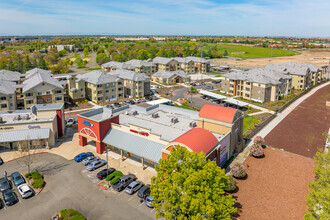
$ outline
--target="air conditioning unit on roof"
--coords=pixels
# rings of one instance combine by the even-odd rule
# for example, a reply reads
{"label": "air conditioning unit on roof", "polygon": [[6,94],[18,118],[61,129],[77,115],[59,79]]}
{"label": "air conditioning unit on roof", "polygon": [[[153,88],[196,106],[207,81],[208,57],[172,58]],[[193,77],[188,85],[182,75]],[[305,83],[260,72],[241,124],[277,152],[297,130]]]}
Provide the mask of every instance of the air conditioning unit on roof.
{"label": "air conditioning unit on roof", "polygon": [[175,117],[171,119],[171,122],[174,124],[178,122],[179,122],[178,118]]}
{"label": "air conditioning unit on roof", "polygon": [[193,121],[189,123],[189,126],[193,128],[196,127],[197,127],[197,123],[194,121]]}
{"label": "air conditioning unit on roof", "polygon": [[158,113],[153,113],[152,116],[152,118],[158,118],[159,117]]}

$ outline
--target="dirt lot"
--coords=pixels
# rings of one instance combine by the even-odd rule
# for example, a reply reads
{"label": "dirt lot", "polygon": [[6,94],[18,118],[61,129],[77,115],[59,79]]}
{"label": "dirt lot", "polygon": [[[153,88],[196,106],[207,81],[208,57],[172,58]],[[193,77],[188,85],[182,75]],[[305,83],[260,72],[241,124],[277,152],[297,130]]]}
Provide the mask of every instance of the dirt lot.
{"label": "dirt lot", "polygon": [[263,67],[267,65],[268,64],[277,64],[287,62],[294,62],[311,63],[320,66],[328,65],[329,64],[330,56],[330,49],[308,49],[310,50],[297,51],[301,53],[300,55],[292,56],[279,57],[269,58],[245,59],[244,60],[232,59],[215,59],[211,61],[212,64],[223,65],[228,65],[235,68],[244,68],[242,69],[248,68]]}
{"label": "dirt lot", "polygon": [[299,105],[284,119],[265,137],[265,140],[268,145],[278,148],[282,148],[288,151],[299,154],[304,156],[311,157],[316,153],[318,148],[324,147],[325,139],[322,135],[323,132],[328,131],[330,123],[330,108],[325,105],[326,101],[330,101],[330,85],[318,90],[318,91]]}
{"label": "dirt lot", "polygon": [[270,220],[303,219],[304,212],[307,211],[305,195],[306,196],[308,192],[308,184],[313,181],[314,177],[313,170],[314,163],[312,159],[297,155],[292,153],[265,148],[265,158],[257,159],[249,156],[244,163],[247,168],[248,177],[244,180],[237,180],[239,189],[234,195],[237,199],[239,210],[239,219],[244,220]]}

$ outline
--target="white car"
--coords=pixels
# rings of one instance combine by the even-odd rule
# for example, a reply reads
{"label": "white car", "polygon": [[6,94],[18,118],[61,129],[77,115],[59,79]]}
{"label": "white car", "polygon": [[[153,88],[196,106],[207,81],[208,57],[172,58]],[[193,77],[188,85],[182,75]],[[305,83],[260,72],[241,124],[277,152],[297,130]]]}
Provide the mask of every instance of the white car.
{"label": "white car", "polygon": [[76,121],[72,118],[69,118],[67,122],[67,125],[70,126],[74,124],[75,122]]}
{"label": "white car", "polygon": [[33,190],[29,187],[27,183],[23,183],[25,184],[22,184],[17,187],[18,191],[21,195],[23,199],[25,199],[33,195],[34,194]]}
{"label": "white car", "polygon": [[140,104],[140,100],[138,99],[134,99],[133,101],[138,104],[139,102]]}
{"label": "white car", "polygon": [[86,166],[93,161],[96,161],[101,159],[99,157],[91,156],[90,156],[88,157],[82,161],[82,164]]}

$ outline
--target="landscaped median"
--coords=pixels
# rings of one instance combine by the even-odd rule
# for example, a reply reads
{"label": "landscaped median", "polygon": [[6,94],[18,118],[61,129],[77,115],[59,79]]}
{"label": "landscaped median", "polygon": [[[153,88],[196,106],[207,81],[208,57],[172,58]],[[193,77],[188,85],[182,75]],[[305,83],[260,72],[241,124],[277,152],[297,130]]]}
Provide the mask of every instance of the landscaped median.
{"label": "landscaped median", "polygon": [[39,194],[45,185],[45,182],[43,177],[39,172],[33,171],[34,172],[26,173],[25,176],[29,181],[29,182],[33,180],[33,182],[31,184],[35,191],[38,191]]}
{"label": "landscaped median", "polygon": [[61,209],[56,215],[51,218],[54,220],[86,220],[86,219],[81,213],[74,209]]}

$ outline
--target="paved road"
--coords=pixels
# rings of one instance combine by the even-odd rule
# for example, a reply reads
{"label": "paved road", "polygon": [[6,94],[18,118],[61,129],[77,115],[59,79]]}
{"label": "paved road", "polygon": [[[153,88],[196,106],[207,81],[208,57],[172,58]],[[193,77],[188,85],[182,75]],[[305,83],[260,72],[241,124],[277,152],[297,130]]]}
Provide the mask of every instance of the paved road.
{"label": "paved road", "polygon": [[[47,184],[43,191],[38,195],[26,200],[20,199],[21,202],[5,209],[0,210],[0,219],[13,219],[17,220],[38,219],[48,219],[62,208],[73,208],[79,210],[88,219],[133,219],[137,220],[154,219],[154,211],[148,208],[143,204],[140,205],[139,200],[135,194],[131,200],[129,195],[120,195],[116,192],[111,192],[103,190],[97,186],[97,184],[92,183],[88,177],[81,173],[83,166],[72,161],[69,161],[57,155],[48,153],[46,154],[38,155],[33,165],[34,169],[40,172],[44,175]],[[6,170],[9,174],[17,170],[22,173],[26,171],[24,164],[21,159],[6,163],[0,167],[0,175]]]}

